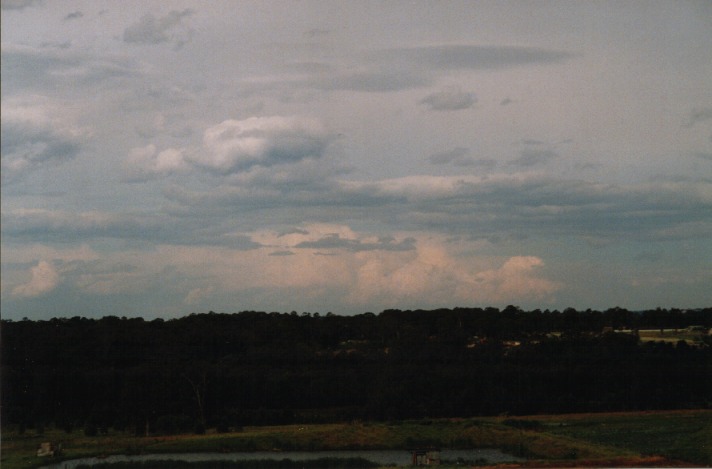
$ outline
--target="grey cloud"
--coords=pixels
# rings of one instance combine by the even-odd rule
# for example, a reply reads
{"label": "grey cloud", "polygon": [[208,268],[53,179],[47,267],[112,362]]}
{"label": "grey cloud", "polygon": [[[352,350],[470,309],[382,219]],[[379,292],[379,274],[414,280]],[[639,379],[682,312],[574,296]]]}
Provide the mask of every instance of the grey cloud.
{"label": "grey cloud", "polygon": [[451,111],[467,109],[471,108],[477,101],[477,100],[474,94],[464,92],[458,89],[448,89],[435,93],[431,94],[421,100],[420,103],[428,106],[430,110],[441,111]]}
{"label": "grey cloud", "polygon": [[544,145],[545,143],[544,141],[535,139],[527,138],[520,140],[520,144],[521,143],[525,145]]}
{"label": "grey cloud", "polygon": [[286,250],[283,250],[279,251],[275,251],[270,253],[269,256],[278,256],[276,257],[285,256],[290,256],[295,255],[295,253],[291,251]]}
{"label": "grey cloud", "polygon": [[697,124],[712,119],[712,107],[700,107],[692,110],[689,114],[687,120],[681,125],[685,128],[689,128],[693,127]]}
{"label": "grey cloud", "polygon": [[82,12],[80,11],[76,11],[66,15],[64,18],[65,21],[76,19],[78,19],[84,16]]}
{"label": "grey cloud", "polygon": [[134,64],[124,57],[97,57],[68,50],[65,44],[61,44],[40,48],[36,48],[11,44],[2,44],[1,65],[3,72],[3,94],[7,90],[33,88],[47,89],[47,87],[54,88],[62,84],[74,86],[78,84],[93,85],[112,79],[136,76],[138,72]]}
{"label": "grey cloud", "polygon": [[696,157],[705,160],[712,161],[712,153],[703,153],[701,152],[696,154]]}
{"label": "grey cloud", "polygon": [[3,10],[21,10],[28,7],[35,5],[39,5],[43,3],[43,0],[2,0],[0,5]]}
{"label": "grey cloud", "polygon": [[[423,47],[388,49],[375,51],[366,55],[365,60],[361,65],[363,69],[357,72],[335,72],[324,74],[323,69],[306,81],[301,82],[301,86],[327,90],[341,90],[371,92],[388,92],[418,88],[430,85],[438,71],[476,69],[494,69],[519,65],[557,63],[574,56],[570,53],[543,49],[516,47],[496,47],[465,45],[448,45]],[[433,110],[453,110],[470,108],[476,101],[474,94],[447,90],[425,98],[423,104],[429,104]]]}
{"label": "grey cloud", "polygon": [[461,147],[457,147],[449,151],[433,154],[428,159],[432,164],[441,165],[449,164],[462,167],[471,166],[481,167],[491,169],[496,165],[496,161],[493,159],[482,158],[478,159],[468,156],[469,150]]}
{"label": "grey cloud", "polygon": [[158,18],[151,14],[147,14],[142,17],[139,22],[126,28],[123,35],[124,42],[129,43],[153,45],[168,42],[173,42],[179,47],[190,39],[192,32],[189,28],[184,27],[176,33],[175,29],[181,26],[183,18],[190,16],[195,12],[191,9],[185,9],[181,11],[171,11],[165,16]]}
{"label": "grey cloud", "polygon": [[[303,187],[283,187],[275,182],[253,187],[222,187],[203,193],[192,193],[180,188],[168,196],[181,205],[175,207],[188,219],[195,217],[219,221],[229,218],[239,219],[246,223],[263,223],[269,219],[278,219],[282,223],[299,223],[305,220],[351,223],[355,220],[367,220],[371,224],[397,226],[399,230],[430,231],[484,238],[500,237],[506,239],[525,232],[531,237],[588,236],[603,239],[686,239],[712,235],[712,200],[704,195],[709,192],[709,182],[658,182],[626,186],[593,183],[584,181],[518,175],[482,177],[468,176],[406,178],[371,182],[344,181],[320,186],[306,192]],[[334,235],[298,245],[292,248],[330,249],[351,251],[408,248],[407,242],[363,242]]]}
{"label": "grey cloud", "polygon": [[75,157],[81,151],[81,143],[79,139],[67,133],[51,128],[49,124],[45,125],[5,119],[0,127],[0,143],[2,163],[2,178],[4,182],[14,182],[26,174],[46,164],[54,164],[69,160]]}
{"label": "grey cloud", "polygon": [[314,28],[309,30],[304,33],[304,36],[308,38],[312,38],[324,36],[328,36],[332,32],[330,30],[317,28]]}
{"label": "grey cloud", "polygon": [[399,70],[386,72],[380,71],[372,71],[352,73],[349,74],[337,73],[330,76],[318,78],[310,82],[303,83],[304,86],[312,86],[324,90],[337,90],[371,92],[390,92],[421,87],[430,83],[430,79],[419,73],[405,73]]}
{"label": "grey cloud", "polygon": [[391,49],[378,52],[374,54],[376,58],[396,63],[405,62],[429,69],[451,70],[464,69],[493,69],[532,64],[548,64],[562,62],[572,57],[571,53],[562,51],[524,47],[492,46],[462,45],[444,45],[420,47]]}
{"label": "grey cloud", "polygon": [[520,157],[511,161],[510,164],[514,166],[525,167],[530,167],[544,164],[558,157],[557,153],[551,150],[540,150],[525,149],[522,152]]}
{"label": "grey cloud", "polygon": [[262,247],[248,236],[231,234],[235,230],[228,224],[220,224],[220,220],[216,219],[207,226],[204,215],[180,218],[159,213],[145,213],[139,214],[104,212],[74,212],[32,209],[21,209],[3,212],[0,227],[3,237],[28,241],[68,243],[77,243],[95,239],[118,239],[137,242],[153,242],[159,238],[163,243],[189,245],[199,244],[220,245],[242,250],[248,250]]}
{"label": "grey cloud", "polygon": [[315,241],[304,241],[294,246],[294,248],[323,249],[340,249],[354,252],[379,250],[390,251],[406,251],[415,249],[415,238],[406,238],[399,242],[394,242],[394,239],[390,237],[381,238],[376,243],[363,242],[359,240],[342,238],[337,234],[332,234]]}
{"label": "grey cloud", "polygon": [[307,231],[302,229],[294,228],[295,229],[286,230],[279,232],[278,237],[282,237],[291,234],[298,234],[307,235],[310,233]]}

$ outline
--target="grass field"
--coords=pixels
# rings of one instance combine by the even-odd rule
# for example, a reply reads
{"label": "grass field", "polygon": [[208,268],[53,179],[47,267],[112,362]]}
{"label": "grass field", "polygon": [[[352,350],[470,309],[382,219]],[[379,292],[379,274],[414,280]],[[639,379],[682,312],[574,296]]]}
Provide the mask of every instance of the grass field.
{"label": "grass field", "polygon": [[47,429],[40,436],[29,430],[22,436],[9,429],[2,432],[2,469],[32,468],[50,462],[35,455],[38,444],[44,441],[63,442],[65,459],[96,455],[183,452],[220,452],[270,450],[400,449],[430,445],[446,448],[499,448],[509,453],[525,456],[529,460],[522,465],[533,467],[575,466],[637,466],[712,465],[712,410],[637,413],[587,414],[508,418],[502,417],[374,423],[356,422],[340,424],[249,427],[237,433],[151,437],[137,437],[118,432],[98,437],[86,437],[78,431],[68,434],[59,430]]}

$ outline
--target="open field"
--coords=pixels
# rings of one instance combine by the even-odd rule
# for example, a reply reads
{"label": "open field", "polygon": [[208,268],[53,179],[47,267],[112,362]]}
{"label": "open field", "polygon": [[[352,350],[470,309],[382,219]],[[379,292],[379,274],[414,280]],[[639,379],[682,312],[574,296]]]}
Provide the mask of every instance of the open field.
{"label": "open field", "polygon": [[510,453],[527,457],[526,466],[542,467],[562,465],[591,466],[635,466],[712,465],[712,410],[594,414],[519,417],[515,418],[499,417],[378,423],[355,422],[342,424],[247,427],[242,431],[232,433],[151,437],[137,437],[111,430],[108,435],[87,438],[79,431],[68,434],[60,430],[46,429],[42,436],[29,429],[23,436],[10,429],[2,433],[2,467],[6,469],[31,468],[49,462],[34,455],[39,443],[45,441],[62,442],[66,459],[97,455],[180,452],[220,452],[270,450],[398,449],[430,445],[448,448],[498,448]]}

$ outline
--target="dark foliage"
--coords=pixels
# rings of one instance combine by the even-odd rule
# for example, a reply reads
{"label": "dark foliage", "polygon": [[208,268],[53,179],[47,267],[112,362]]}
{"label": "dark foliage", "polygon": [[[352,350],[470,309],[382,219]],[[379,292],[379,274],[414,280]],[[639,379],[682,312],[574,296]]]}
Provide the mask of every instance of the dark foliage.
{"label": "dark foliage", "polygon": [[[658,310],[636,313],[617,308],[604,311],[524,311],[512,306],[502,309],[463,308],[429,311],[388,311],[351,316],[244,312],[236,314],[196,314],[168,321],[105,317],[96,321],[78,317],[36,321],[2,321],[2,422],[23,428],[52,423],[66,429],[84,428],[87,433],[104,432],[110,427],[131,430],[137,434],[199,432],[213,426],[225,431],[245,425],[351,420],[395,420],[409,418],[690,408],[709,407],[712,403],[712,348],[684,344],[640,343],[634,330],[656,328],[712,327],[712,310]],[[633,333],[611,333],[611,329],[627,328]]]}

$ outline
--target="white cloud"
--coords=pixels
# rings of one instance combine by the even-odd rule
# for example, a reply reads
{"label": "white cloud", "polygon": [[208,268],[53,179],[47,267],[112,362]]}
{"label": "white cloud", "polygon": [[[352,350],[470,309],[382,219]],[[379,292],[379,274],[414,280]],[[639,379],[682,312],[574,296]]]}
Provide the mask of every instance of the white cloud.
{"label": "white cloud", "polygon": [[39,261],[37,266],[31,268],[31,279],[26,283],[16,286],[12,291],[12,295],[18,297],[36,297],[52,291],[57,287],[60,281],[60,276],[53,264],[45,261]]}
{"label": "white cloud", "polygon": [[123,168],[129,181],[141,181],[149,179],[155,175],[166,175],[188,171],[192,167],[186,162],[184,150],[169,148],[159,152],[154,144],[150,144],[144,147],[138,147],[131,150],[124,162]]}
{"label": "white cloud", "polygon": [[274,117],[254,117],[243,120],[227,120],[205,131],[203,140],[205,151],[191,155],[192,162],[211,171],[226,174],[248,170],[254,166],[271,166],[300,161],[307,158],[321,156],[329,141],[329,137],[323,125],[319,121],[309,118],[272,116]]}

